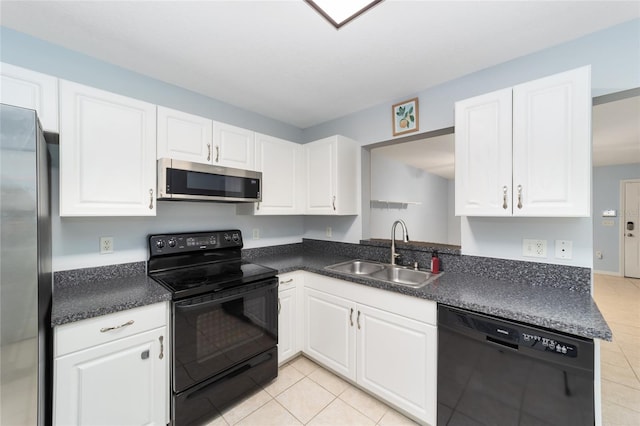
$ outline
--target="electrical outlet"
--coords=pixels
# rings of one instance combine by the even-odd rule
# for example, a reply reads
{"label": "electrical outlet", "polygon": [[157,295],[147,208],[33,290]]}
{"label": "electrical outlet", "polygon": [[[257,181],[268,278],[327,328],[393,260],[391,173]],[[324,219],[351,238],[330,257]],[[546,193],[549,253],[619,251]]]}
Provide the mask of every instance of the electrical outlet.
{"label": "electrical outlet", "polygon": [[252,235],[253,239],[256,240],[260,239],[260,232],[259,228],[255,228],[254,230],[253,228]]}
{"label": "electrical outlet", "polygon": [[555,240],[555,257],[559,259],[572,259],[572,241],[566,240]]}
{"label": "electrical outlet", "polygon": [[332,237],[332,228],[330,227],[326,227],[326,237]]}
{"label": "electrical outlet", "polygon": [[523,248],[522,255],[526,257],[547,258],[547,241],[545,240],[523,239]]}
{"label": "electrical outlet", "polygon": [[603,259],[603,255],[602,251],[596,251],[595,254],[597,259]]}
{"label": "electrical outlet", "polygon": [[100,237],[100,254],[106,254],[113,253],[114,249],[114,246],[113,237]]}

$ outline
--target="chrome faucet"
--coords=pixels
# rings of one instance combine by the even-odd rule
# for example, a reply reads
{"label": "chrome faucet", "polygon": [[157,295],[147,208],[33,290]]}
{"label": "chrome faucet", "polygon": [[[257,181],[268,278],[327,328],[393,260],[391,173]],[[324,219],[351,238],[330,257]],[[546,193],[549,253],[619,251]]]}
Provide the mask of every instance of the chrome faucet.
{"label": "chrome faucet", "polygon": [[391,265],[396,265],[396,258],[400,256],[400,255],[396,253],[395,248],[396,250],[395,237],[396,231],[396,227],[399,223],[401,225],[402,231],[403,242],[407,243],[409,240],[407,229],[406,225],[403,220],[397,220],[392,224],[391,237]]}

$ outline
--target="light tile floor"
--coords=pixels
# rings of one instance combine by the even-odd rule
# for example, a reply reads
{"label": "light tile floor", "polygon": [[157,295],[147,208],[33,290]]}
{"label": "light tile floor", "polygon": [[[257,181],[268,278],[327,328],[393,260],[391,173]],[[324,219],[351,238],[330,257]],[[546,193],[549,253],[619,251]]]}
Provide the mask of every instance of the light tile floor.
{"label": "light tile floor", "polygon": [[301,356],[280,367],[278,378],[259,391],[225,411],[222,416],[215,419],[206,426],[274,426],[295,425],[332,426],[341,425],[400,426],[417,424],[390,407],[353,386],[305,357]]}
{"label": "light tile floor", "polygon": [[594,279],[594,298],[600,310],[613,332],[613,342],[601,341],[601,347],[602,416],[604,426],[612,426],[623,425],[635,426],[640,425],[640,279],[635,279],[595,274]]}

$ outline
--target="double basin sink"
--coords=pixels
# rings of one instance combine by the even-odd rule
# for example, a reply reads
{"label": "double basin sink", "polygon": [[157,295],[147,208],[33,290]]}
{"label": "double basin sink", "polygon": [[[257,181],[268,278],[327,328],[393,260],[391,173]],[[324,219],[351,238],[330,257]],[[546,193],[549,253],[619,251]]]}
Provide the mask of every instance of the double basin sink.
{"label": "double basin sink", "polygon": [[394,265],[362,260],[351,260],[349,261],[327,266],[325,269],[337,272],[365,278],[369,278],[413,288],[420,288],[442,274],[433,274],[430,272]]}

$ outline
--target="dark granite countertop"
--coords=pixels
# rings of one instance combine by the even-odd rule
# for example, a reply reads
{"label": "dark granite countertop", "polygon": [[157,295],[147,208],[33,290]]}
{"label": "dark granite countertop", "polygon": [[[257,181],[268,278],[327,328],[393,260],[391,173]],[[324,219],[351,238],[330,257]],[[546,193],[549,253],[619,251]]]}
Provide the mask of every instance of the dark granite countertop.
{"label": "dark granite countertop", "polygon": [[82,277],[76,276],[74,280],[67,280],[54,286],[51,321],[52,326],[56,326],[146,305],[171,300],[170,292],[150,278],[145,274],[138,274],[98,279],[92,276]]}
{"label": "dark granite countertop", "polygon": [[566,289],[534,285],[524,283],[486,278],[473,274],[446,272],[425,286],[417,289],[331,271],[324,268],[330,265],[353,259],[342,255],[303,252],[298,254],[265,255],[251,258],[252,262],[276,269],[281,273],[303,270],[425,299],[448,305],[551,329],[587,338],[612,339],[612,333],[597,307],[590,294]]}
{"label": "dark granite countertop", "polygon": [[[584,337],[612,340],[612,333],[589,293],[565,287],[555,287],[554,283],[522,282],[519,278],[505,279],[489,278],[478,273],[446,271],[437,278],[421,288],[411,288],[380,281],[326,270],[326,266],[358,258],[355,252],[344,250],[304,250],[300,243],[286,246],[276,246],[247,251],[245,260],[276,269],[280,273],[302,270],[434,301],[440,303]],[[147,277],[144,262],[59,272],[55,274],[52,316],[52,325],[54,326],[172,299],[170,293],[159,284]]]}

